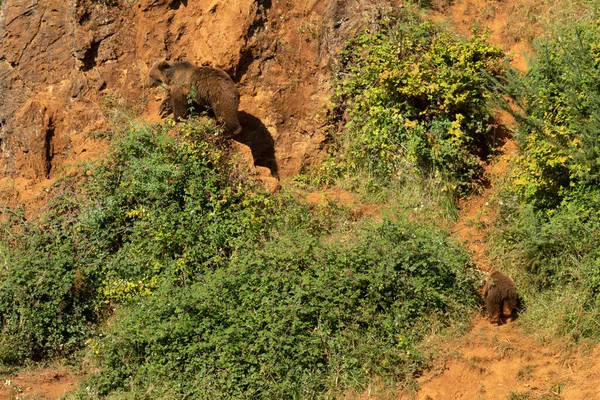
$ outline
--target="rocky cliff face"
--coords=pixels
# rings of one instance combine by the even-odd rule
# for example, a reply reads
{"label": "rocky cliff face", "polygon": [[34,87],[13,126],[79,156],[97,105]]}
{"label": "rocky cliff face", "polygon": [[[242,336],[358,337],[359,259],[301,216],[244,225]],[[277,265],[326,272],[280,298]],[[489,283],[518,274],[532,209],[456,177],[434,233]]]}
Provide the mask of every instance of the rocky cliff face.
{"label": "rocky cliff face", "polygon": [[141,119],[157,120],[158,92],[143,90],[141,86],[149,66],[158,58],[181,59],[222,68],[234,78],[241,92],[240,119],[244,130],[236,140],[249,147],[256,165],[269,169],[273,175],[283,178],[295,175],[306,165],[321,157],[320,150],[325,137],[318,115],[322,114],[330,92],[329,65],[344,36],[366,17],[373,18],[380,10],[364,1],[350,1],[220,0],[198,2],[185,0],[3,0],[0,19],[0,174],[40,181],[55,176],[62,165],[86,157],[94,146],[85,133],[103,128],[106,123],[102,105],[110,96],[117,97],[141,110]]}

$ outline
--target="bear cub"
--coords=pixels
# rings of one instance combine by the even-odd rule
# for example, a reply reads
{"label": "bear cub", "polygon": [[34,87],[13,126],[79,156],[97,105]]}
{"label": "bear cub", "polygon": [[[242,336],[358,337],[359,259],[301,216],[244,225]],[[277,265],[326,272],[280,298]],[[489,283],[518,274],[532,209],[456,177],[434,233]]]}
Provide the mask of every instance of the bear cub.
{"label": "bear cub", "polygon": [[500,325],[506,322],[507,318],[514,317],[518,302],[518,297],[514,283],[511,278],[497,271],[491,273],[488,277],[482,289],[481,295],[484,299],[486,307],[491,323]]}
{"label": "bear cub", "polygon": [[175,120],[185,117],[189,108],[190,101],[201,108],[212,109],[219,124],[223,125],[227,134],[234,135],[240,133],[241,129],[238,117],[239,92],[233,81],[228,74],[219,69],[204,66],[198,67],[187,61],[170,62],[164,60],[153,63],[144,86],[150,88],[164,84],[169,87],[169,95],[160,106],[159,113],[163,115],[172,112]]}

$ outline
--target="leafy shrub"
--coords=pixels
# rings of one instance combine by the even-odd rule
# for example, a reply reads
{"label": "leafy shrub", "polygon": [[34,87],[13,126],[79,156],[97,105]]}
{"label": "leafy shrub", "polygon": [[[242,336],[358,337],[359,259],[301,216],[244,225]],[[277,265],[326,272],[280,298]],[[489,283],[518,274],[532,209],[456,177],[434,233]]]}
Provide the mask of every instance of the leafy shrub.
{"label": "leafy shrub", "polygon": [[184,286],[165,286],[136,304],[121,310],[96,345],[101,373],[94,376],[79,396],[102,395],[122,390],[134,397],[167,398],[313,398],[342,393],[350,387],[365,386],[374,375],[398,384],[411,379],[413,373],[421,367],[423,360],[413,347],[416,340],[456,319],[466,316],[478,300],[473,288],[474,274],[466,269],[467,259],[463,251],[447,244],[441,235],[405,222],[387,223],[361,232],[349,243],[324,243],[300,226],[292,233],[275,237],[260,248],[251,248],[231,258],[229,266],[215,270]]}
{"label": "leafy shrub", "polygon": [[598,122],[600,117],[600,34],[597,26],[581,26],[567,32],[558,38],[540,45],[539,55],[523,78],[516,75],[504,89],[521,109],[517,116],[520,123],[517,137],[521,148],[521,156],[518,161],[513,183],[516,189],[526,202],[533,204],[538,209],[550,209],[559,205],[561,201],[573,188],[596,186],[600,181],[600,152]]}
{"label": "leafy shrub", "polygon": [[112,152],[105,162],[91,169],[92,175],[86,178],[68,178],[58,185],[48,209],[39,221],[29,221],[17,214],[3,227],[2,238],[5,250],[1,255],[0,309],[3,319],[0,325],[0,341],[6,350],[0,356],[3,363],[17,363],[70,353],[81,346],[83,340],[110,309],[110,304],[150,292],[158,285],[158,277],[176,282],[186,282],[207,268],[215,268],[235,250],[237,240],[260,234],[264,215],[263,207],[268,198],[258,192],[254,193],[232,175],[233,169],[224,161],[223,153],[209,143],[209,133],[204,126],[178,125],[182,139],[174,140],[167,133],[169,126],[139,126],[116,138]]}
{"label": "leafy shrub", "polygon": [[69,353],[80,346],[79,340],[97,320],[97,310],[94,300],[96,268],[95,257],[92,246],[77,231],[76,216],[79,212],[81,198],[74,193],[72,186],[66,183],[55,194],[55,198],[49,207],[50,213],[35,224],[26,221],[20,212],[16,211],[10,220],[17,227],[3,226],[3,250],[0,256],[2,267],[0,271],[0,313],[3,317],[1,325],[0,340],[1,345],[0,362],[10,364],[20,363],[26,359],[39,360],[53,354]]}
{"label": "leafy shrub", "polygon": [[462,40],[428,22],[423,22],[409,9],[397,18],[384,18],[377,29],[362,32],[349,42],[341,55],[339,78],[337,86],[338,112],[340,116],[346,111],[347,119],[341,145],[341,155],[346,157],[344,168],[373,170],[384,179],[397,176],[407,170],[415,169],[441,178],[449,190],[468,191],[481,174],[481,161],[479,157],[491,142],[487,84],[489,75],[498,76],[503,74],[503,53],[499,48],[486,43],[485,35],[475,35],[472,39]]}
{"label": "leafy shrub", "polygon": [[13,219],[3,226],[0,259],[0,363],[14,364],[72,354],[87,343],[97,362],[97,371],[76,395],[81,398],[154,398],[325,397],[368,384],[376,376],[393,386],[408,382],[425,361],[413,346],[427,334],[467,318],[478,299],[473,287],[476,277],[463,250],[446,240],[446,231],[404,220],[373,224],[359,223],[340,207],[311,208],[283,194],[274,198],[249,185],[228,160],[227,151],[216,146],[211,129],[192,121],[171,126],[138,126],[114,136],[111,150],[104,161],[82,174],[65,179],[55,188],[53,199],[40,220],[27,220],[18,212],[9,212]]}

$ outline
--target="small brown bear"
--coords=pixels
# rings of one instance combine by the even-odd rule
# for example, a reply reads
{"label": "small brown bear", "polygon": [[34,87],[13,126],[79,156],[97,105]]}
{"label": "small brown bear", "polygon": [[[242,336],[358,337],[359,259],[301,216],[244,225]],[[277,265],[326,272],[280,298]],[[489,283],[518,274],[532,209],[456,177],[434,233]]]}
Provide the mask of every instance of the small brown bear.
{"label": "small brown bear", "polygon": [[148,78],[144,86],[149,88],[164,84],[169,87],[169,97],[162,102],[159,111],[161,115],[173,112],[174,119],[184,118],[191,102],[200,107],[212,109],[218,122],[224,125],[226,132],[234,135],[240,133],[241,127],[238,119],[239,93],[232,79],[224,71],[206,66],[198,67],[187,61],[170,62],[163,60],[154,63],[149,71]]}
{"label": "small brown bear", "polygon": [[500,325],[506,322],[506,318],[513,317],[518,301],[518,297],[516,291],[514,282],[507,276],[499,272],[492,272],[488,277],[482,289],[482,293],[490,320],[490,322]]}

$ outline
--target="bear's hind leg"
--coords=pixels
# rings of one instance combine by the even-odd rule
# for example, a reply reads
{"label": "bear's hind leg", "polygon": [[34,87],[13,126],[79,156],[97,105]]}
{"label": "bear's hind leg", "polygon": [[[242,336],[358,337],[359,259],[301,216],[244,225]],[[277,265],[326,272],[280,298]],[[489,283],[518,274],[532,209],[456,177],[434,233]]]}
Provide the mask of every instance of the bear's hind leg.
{"label": "bear's hind leg", "polygon": [[238,115],[237,106],[233,106],[225,104],[219,103],[215,103],[212,108],[216,118],[218,122],[224,126],[225,133],[228,135],[236,135],[240,133],[242,129],[239,122]]}

